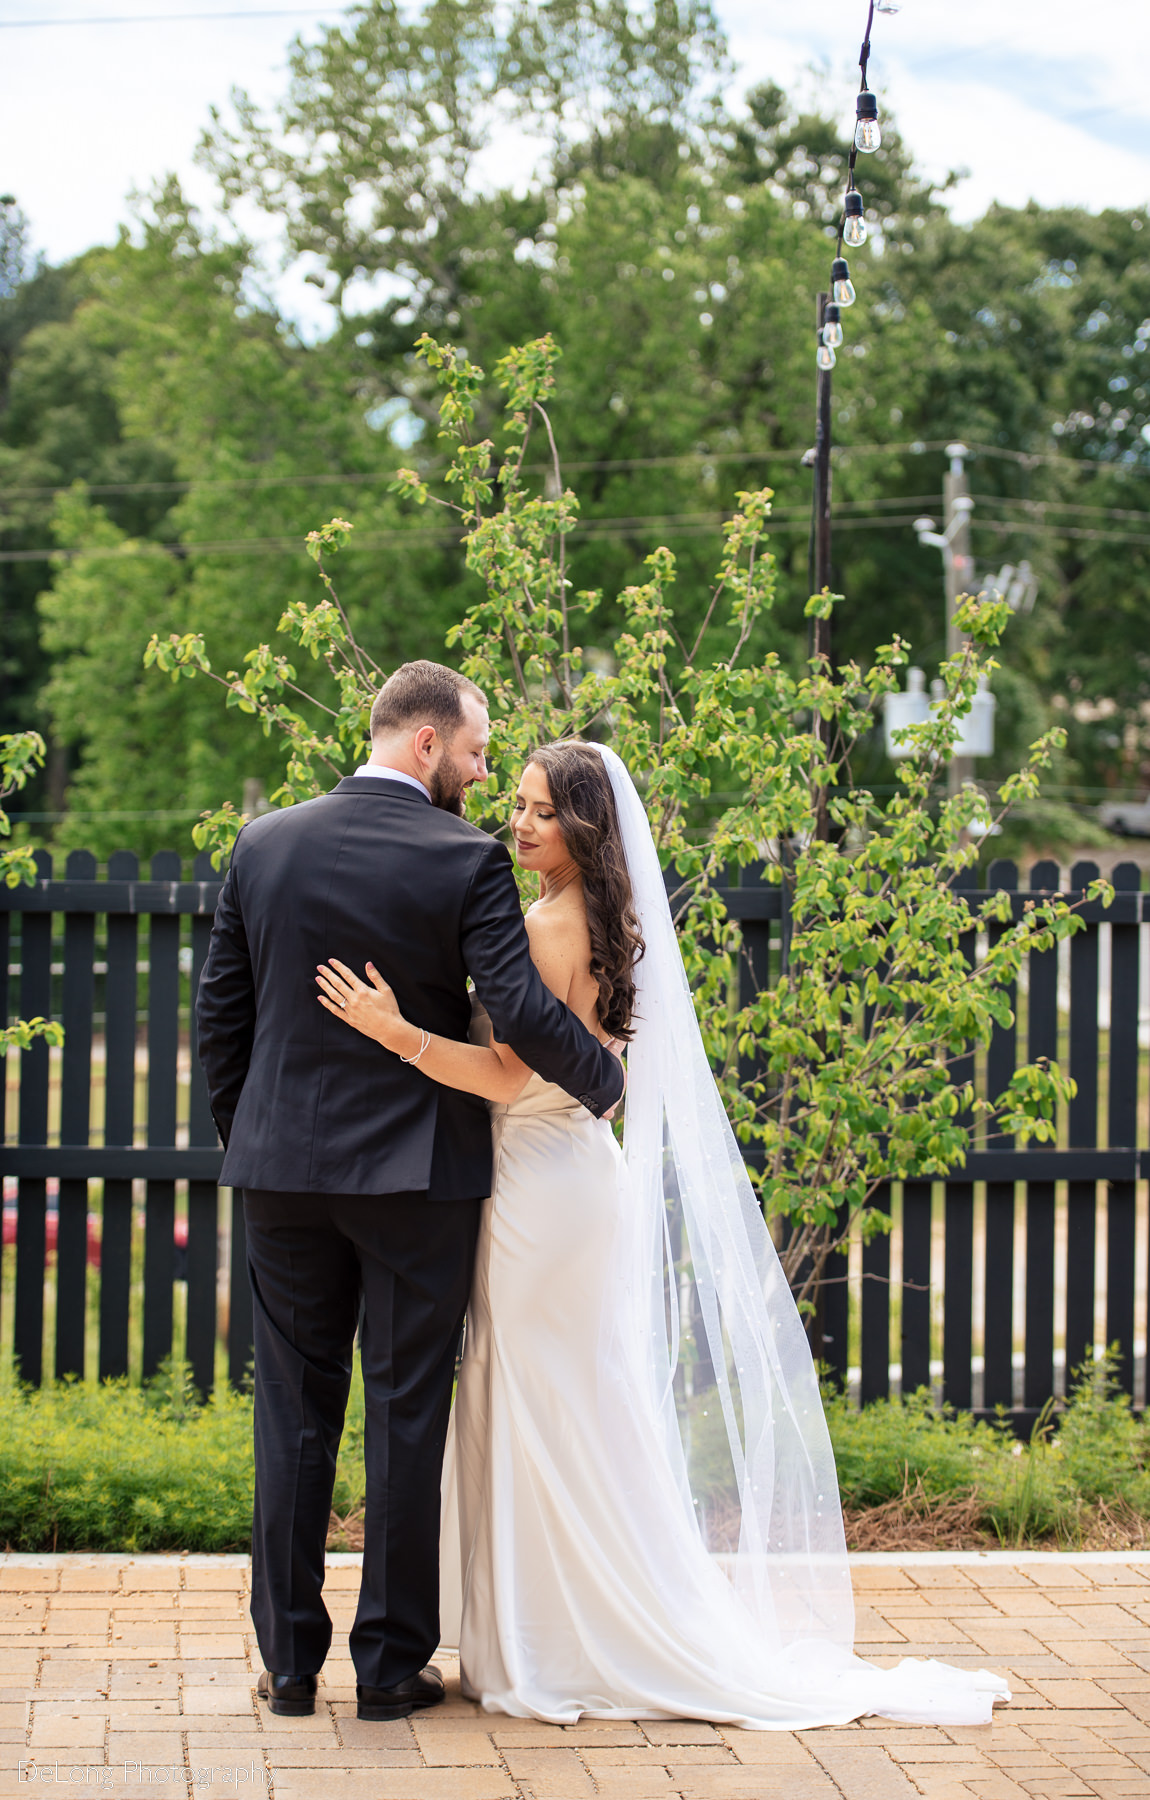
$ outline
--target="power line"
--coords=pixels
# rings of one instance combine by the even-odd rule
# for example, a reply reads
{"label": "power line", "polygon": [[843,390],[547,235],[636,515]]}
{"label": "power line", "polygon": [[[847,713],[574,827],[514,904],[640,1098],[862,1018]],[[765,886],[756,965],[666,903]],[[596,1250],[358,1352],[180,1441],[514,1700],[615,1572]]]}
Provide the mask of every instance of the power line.
{"label": "power line", "polygon": [[[107,560],[162,554],[183,557],[215,555],[267,556],[304,554],[300,538],[280,537],[164,542],[144,539],[113,546],[52,547],[0,552],[0,563],[28,563],[85,558]],[[677,536],[716,534],[733,515],[729,510],[697,513],[585,519],[575,529],[583,542],[665,531]],[[1054,535],[1060,538],[1130,544],[1150,544],[1150,534],[1061,525],[1056,523],[985,519],[974,515],[970,527],[1002,537]],[[468,528],[462,525],[440,528],[389,529],[360,533],[347,548],[363,550],[398,544],[437,546],[459,543]],[[843,531],[913,527],[919,514],[911,511],[862,516],[847,512],[845,506],[836,512],[836,529]],[[768,532],[778,535],[802,534],[809,529],[804,509],[788,509],[788,515],[771,515]],[[906,497],[894,501],[868,503],[907,507]]]}
{"label": "power line", "polygon": [[1070,539],[1132,544],[1150,544],[1150,533],[1142,534],[1037,522],[987,520],[972,515],[969,522],[972,531],[988,531],[1001,536],[1028,535],[1033,536],[1049,535]]}
{"label": "power line", "polygon": [[50,18],[15,20],[0,20],[0,29],[93,26],[115,26],[157,23],[200,22],[223,20],[295,17],[315,17],[318,13],[339,11],[339,6],[320,6],[304,9],[279,9],[237,10],[173,14],[108,16],[85,18]]}
{"label": "power line", "polygon": [[[289,486],[332,486],[392,482],[394,470],[340,474],[260,476],[162,482],[84,484],[86,492],[94,495],[157,492],[185,493],[194,489],[267,488]],[[678,467],[698,467],[729,463],[799,459],[802,453],[799,449],[774,449],[761,451],[687,452],[672,456],[563,462],[562,469],[569,474],[612,472]],[[72,491],[70,487],[33,487],[25,488],[0,488],[0,496],[52,497]],[[552,464],[527,464],[528,471],[550,471]],[[448,466],[442,461],[424,465],[429,474]],[[882,451],[898,447],[875,446]]]}
{"label": "power line", "polygon": [[[198,555],[303,555],[303,544],[297,536],[160,543],[145,539],[114,546],[44,548],[0,552],[0,563],[45,562],[55,559],[122,559],[163,553],[187,557]],[[667,530],[685,536],[719,532],[732,515],[728,510],[694,514],[661,515],[584,520],[577,528],[581,540],[626,537],[637,531]],[[347,548],[360,550],[398,544],[408,546],[458,544],[468,527],[462,526],[440,528],[394,529],[360,533]],[[914,515],[906,512],[905,516],[844,517],[839,521],[843,530],[913,525]],[[806,518],[779,518],[771,520],[771,530],[781,533],[806,532]]]}
{"label": "power line", "polygon": [[[979,506],[1006,507],[1020,508],[1037,517],[1042,523],[1049,523],[1047,513],[1069,514],[1079,517],[1084,516],[1150,524],[1150,512],[1137,510],[1075,504],[1059,501],[1036,501],[1009,496],[996,496],[976,494],[972,496]],[[1057,530],[1057,521],[1054,521],[1051,528]]]}
{"label": "power line", "polygon": [[[331,474],[294,474],[159,481],[84,484],[85,492],[94,496],[145,493],[181,494],[196,490],[357,485],[391,482],[394,470]],[[717,452],[695,451],[675,455],[638,458],[563,461],[562,468],[568,474],[628,472],[634,470],[800,460],[807,446]],[[1144,476],[1150,475],[1150,463],[1116,464],[1095,459],[1014,451],[998,446],[970,445],[970,456],[1007,460],[1025,467],[1044,463],[1074,471]],[[922,455],[944,451],[949,439],[833,447],[835,461],[846,464],[855,459],[878,455]],[[71,486],[0,487],[0,498],[51,498],[73,491]],[[1058,502],[1031,502],[1018,497],[1000,497],[1021,505],[1062,505]],[[446,465],[434,462],[424,466],[431,474]],[[531,464],[529,470],[550,469],[551,464]]]}

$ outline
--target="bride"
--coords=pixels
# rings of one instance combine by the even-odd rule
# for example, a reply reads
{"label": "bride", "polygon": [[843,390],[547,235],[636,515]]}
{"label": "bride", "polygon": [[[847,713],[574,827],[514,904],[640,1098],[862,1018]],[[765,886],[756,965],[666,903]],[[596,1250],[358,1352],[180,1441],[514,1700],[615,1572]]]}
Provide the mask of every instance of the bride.
{"label": "bride", "polygon": [[[471,1045],[433,1037],[418,1064],[428,1077],[490,1101],[495,1151],[492,1195],[485,1205],[444,1482],[444,1642],[459,1641],[463,1690],[489,1711],[548,1720],[691,1717],[757,1729],[803,1729],[873,1715],[933,1724],[985,1722],[1010,1693],[999,1677],[924,1660],[881,1669],[853,1656],[853,1604],[834,1464],[809,1346],[709,1069],[645,812],[622,760],[600,745],[566,741],[534,751],[522,772],[511,825],[519,864],[540,876],[540,897],[526,913],[532,955],[546,984],[603,1040],[630,1046],[622,1150],[610,1126],[530,1070],[478,1020]],[[400,1014],[390,987],[369,963],[369,986],[335,959],[319,973],[323,1003],[394,1053],[412,1057],[427,1034]]]}

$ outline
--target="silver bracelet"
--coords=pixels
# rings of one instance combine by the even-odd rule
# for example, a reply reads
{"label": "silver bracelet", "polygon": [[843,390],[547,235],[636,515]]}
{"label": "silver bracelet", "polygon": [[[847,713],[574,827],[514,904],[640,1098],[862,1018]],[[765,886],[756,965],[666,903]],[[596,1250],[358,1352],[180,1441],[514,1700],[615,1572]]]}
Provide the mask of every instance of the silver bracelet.
{"label": "silver bracelet", "polygon": [[421,1042],[419,1050],[411,1057],[399,1057],[401,1062],[410,1066],[416,1065],[430,1044],[432,1034],[421,1027]]}

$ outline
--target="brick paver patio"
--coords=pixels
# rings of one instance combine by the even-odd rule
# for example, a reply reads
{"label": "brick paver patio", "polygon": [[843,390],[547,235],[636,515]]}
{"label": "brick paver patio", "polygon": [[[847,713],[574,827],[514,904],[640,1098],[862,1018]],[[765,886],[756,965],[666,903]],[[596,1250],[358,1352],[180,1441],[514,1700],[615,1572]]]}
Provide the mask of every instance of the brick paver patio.
{"label": "brick paver patio", "polygon": [[327,1582],[337,1634],[314,1719],[278,1720],[257,1704],[253,1689],[260,1666],[247,1613],[247,1563],[241,1557],[0,1557],[0,1797],[62,1785],[128,1797],[262,1792],[280,1800],[678,1800],[1004,1800],[1150,1796],[1150,1556],[971,1555],[854,1558],[861,1652],[882,1663],[912,1653],[1005,1672],[1016,1697],[991,1726],[964,1729],[908,1727],[879,1722],[795,1734],[742,1732],[698,1723],[586,1724],[563,1728],[483,1715],[459,1696],[457,1665],[443,1655],[449,1704],[412,1722],[378,1725],[357,1722],[346,1640],[359,1575],[355,1557],[333,1557]]}

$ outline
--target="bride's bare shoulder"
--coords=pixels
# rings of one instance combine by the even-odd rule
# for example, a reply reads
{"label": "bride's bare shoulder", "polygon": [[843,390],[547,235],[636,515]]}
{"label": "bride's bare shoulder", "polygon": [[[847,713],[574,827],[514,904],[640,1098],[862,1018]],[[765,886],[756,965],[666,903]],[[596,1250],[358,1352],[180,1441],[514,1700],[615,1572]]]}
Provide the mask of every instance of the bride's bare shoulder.
{"label": "bride's bare shoulder", "polygon": [[525,918],[532,958],[546,984],[561,997],[566,998],[573,982],[585,971],[589,961],[590,941],[585,912],[581,905],[555,905],[536,902],[526,913]]}

